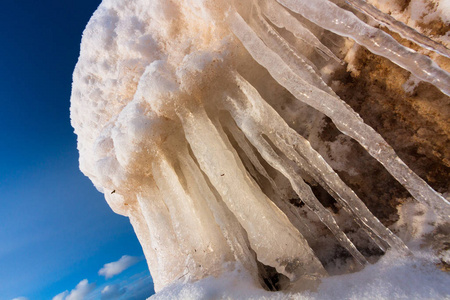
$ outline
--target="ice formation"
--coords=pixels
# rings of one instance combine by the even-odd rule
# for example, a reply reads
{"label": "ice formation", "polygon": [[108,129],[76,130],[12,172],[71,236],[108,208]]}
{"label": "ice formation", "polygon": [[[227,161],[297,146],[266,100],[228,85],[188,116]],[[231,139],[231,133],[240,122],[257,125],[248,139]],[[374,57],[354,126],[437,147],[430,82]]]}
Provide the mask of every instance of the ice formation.
{"label": "ice formation", "polygon": [[[178,280],[191,282],[237,270],[250,276],[255,285],[271,289],[302,290],[313,286],[328,273],[310,244],[314,237],[309,224],[289,200],[293,193],[315,214],[359,265],[366,265],[367,258],[342,229],[333,212],[323,205],[311,189],[310,184],[319,184],[383,252],[391,248],[405,255],[410,253],[403,241],[382,224],[301,133],[291,128],[275,106],[290,101],[297,101],[313,108],[304,120],[310,128],[325,114],[340,131],[357,141],[403,185],[416,200],[434,210],[441,219],[448,220],[450,213],[450,204],[406,165],[383,138],[360,118],[328,85],[323,70],[341,65],[341,60],[320,40],[322,28],[348,38],[409,71],[417,78],[433,84],[445,94],[450,95],[450,75],[428,57],[403,46],[388,34],[364,22],[351,12],[327,0],[251,0],[245,1],[207,0],[104,0],[91,19],[83,35],[80,57],[75,69],[71,103],[71,119],[77,135],[81,169],[104,194],[108,203],[115,212],[129,217],[143,248],[157,291]],[[433,44],[429,47],[441,53],[449,50]],[[428,46],[419,35],[408,34]],[[278,282],[276,288],[271,280],[276,275]]]}

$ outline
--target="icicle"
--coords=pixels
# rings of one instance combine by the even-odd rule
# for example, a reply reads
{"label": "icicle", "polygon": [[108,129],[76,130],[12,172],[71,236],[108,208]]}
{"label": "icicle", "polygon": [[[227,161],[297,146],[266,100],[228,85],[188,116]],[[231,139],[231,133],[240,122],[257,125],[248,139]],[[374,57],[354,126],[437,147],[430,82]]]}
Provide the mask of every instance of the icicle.
{"label": "icicle", "polygon": [[[251,166],[255,168],[258,173],[268,180],[273,190],[273,194],[270,198],[276,205],[279,208],[284,212],[290,221],[302,235],[306,234],[310,237],[312,236],[310,228],[305,223],[302,219],[297,210],[293,209],[292,206],[281,200],[282,198],[279,192],[276,184],[259,161],[251,146],[247,141],[245,136],[236,125],[235,121],[229,117],[225,124],[225,125],[237,142],[240,149],[244,149],[244,156],[250,162]],[[215,120],[214,124],[218,132],[222,137],[222,139],[232,153],[238,152],[233,147],[222,127],[222,123]],[[243,159],[235,153],[235,159],[238,161]]]}
{"label": "icicle", "polygon": [[270,176],[260,162],[251,146],[247,141],[245,136],[240,129],[236,127],[236,122],[232,119],[226,121],[225,125],[230,132],[240,148],[242,149],[245,155],[249,159],[251,163],[262,176],[268,180],[272,188],[274,193],[275,199],[272,199],[277,206],[286,214],[289,219],[298,230],[306,237],[310,237],[312,236],[310,228],[308,227],[302,219],[297,210],[292,209],[292,205],[288,205],[283,201],[281,201],[282,196],[278,193],[278,188],[275,182]]}
{"label": "icicle", "polygon": [[[141,191],[137,196],[137,200],[140,205],[136,207],[140,212],[145,220],[144,224],[139,224],[131,218],[135,229],[144,226],[148,226],[148,240],[140,244],[148,246],[152,252],[157,253],[156,260],[150,268],[154,273],[153,277],[158,288],[166,285],[180,278],[187,272],[183,262],[178,259],[173,259],[173,256],[180,256],[183,252],[179,247],[173,228],[171,218],[168,210],[164,203],[156,184],[150,178],[150,182],[141,187]],[[139,232],[136,236],[140,237]]]}
{"label": "icicle", "polygon": [[[246,106],[246,108],[233,109],[233,114],[241,123],[245,116],[252,116],[259,115],[259,119],[253,119],[256,124],[248,125],[249,121],[245,121],[246,128],[256,129],[260,132],[268,136],[275,145],[290,159],[294,161],[309,174],[328,191],[345,207],[355,216],[355,219],[372,237],[377,236],[373,240],[383,248],[380,239],[386,243],[391,247],[403,252],[408,253],[406,247],[401,240],[379,222],[372,214],[357,196],[339,177],[320,155],[310,145],[308,141],[291,129],[277,113],[265,102],[254,88],[243,78],[236,73],[236,78],[237,84],[252,105]],[[288,174],[292,178],[297,178],[295,172],[288,165],[280,166],[286,170],[282,174]],[[278,156],[265,141],[261,140],[257,142],[266,148],[269,148],[268,152],[273,157]],[[270,127],[266,127],[261,120],[271,119]],[[258,133],[242,129],[252,137]],[[331,223],[326,226],[337,226]],[[337,232],[336,227],[332,232]],[[291,182],[296,180],[291,178]]]}
{"label": "icicle", "polygon": [[239,148],[234,147],[244,166],[247,171],[251,176],[257,183],[260,186],[262,186],[263,182],[262,181],[261,174],[256,170],[254,166],[250,160],[246,155],[244,151],[238,147]]}
{"label": "icicle", "polygon": [[319,54],[326,57],[326,59],[331,58],[340,63],[343,62],[331,52],[327,47],[323,45],[315,35],[306,28],[282,6],[275,1],[261,0],[259,2],[263,11],[264,15],[275,25],[280,28],[284,28],[294,34],[298,38],[302,40],[306,43],[312,46],[317,50]]}
{"label": "icicle", "polygon": [[450,58],[450,49],[420,33],[414,29],[399,21],[394,18],[390,15],[382,12],[372,5],[363,0],[346,0],[346,2],[355,8],[383,24],[390,30],[399,33],[402,37],[422,46],[422,47],[440,54],[449,58]]}
{"label": "icicle", "polygon": [[[220,275],[223,263],[231,260],[233,256],[230,250],[225,246],[226,242],[220,229],[215,223],[215,219],[205,202],[203,197],[195,198],[191,194],[188,189],[193,190],[192,182],[182,174],[184,165],[174,166],[163,155],[159,155],[152,163],[152,168],[156,183],[161,190],[166,204],[170,213],[174,230],[180,248],[185,255],[187,262],[186,266],[189,272],[188,278],[192,277],[195,281],[207,275]],[[175,171],[174,167],[179,168],[179,174]]]}
{"label": "icicle", "polygon": [[277,191],[278,189],[275,182],[274,181],[269,175],[265,169],[261,164],[259,160],[251,147],[245,138],[242,133],[235,129],[232,125],[228,123],[227,125],[226,125],[229,130],[239,146],[244,152],[247,157],[248,157],[252,164],[261,175],[268,180],[271,186],[274,191]]}
{"label": "icicle", "polygon": [[[295,171],[294,169],[281,158],[276,153],[272,148],[263,138],[258,132],[266,132],[264,126],[260,123],[253,124],[244,119],[244,114],[248,119],[248,116],[254,116],[256,112],[250,111],[244,111],[240,109],[236,109],[236,103],[232,104],[235,101],[228,99],[232,102],[229,107],[233,117],[241,130],[245,133],[247,137],[250,141],[260,153],[263,158],[274,168],[282,173],[290,182],[294,190],[300,198],[319,218],[331,231],[336,237],[344,248],[346,248],[355,258],[360,264],[365,264],[366,260],[342,231],[336,223],[330,212],[322,206],[313,193],[311,189]],[[276,123],[276,120],[271,121]]]}
{"label": "icicle", "polygon": [[[400,239],[378,221],[359,198],[339,177],[320,155],[313,149],[308,141],[298,134],[286,124],[282,118],[265,102],[254,88],[243,78],[237,73],[236,78],[237,84],[252,105],[246,106],[247,110],[240,108],[240,111],[245,111],[245,113],[241,113],[235,111],[235,115],[240,114],[242,119],[244,115],[248,116],[261,115],[257,120],[262,120],[271,119],[270,127],[264,126],[264,122],[257,123],[258,130],[268,136],[273,143],[290,159],[294,161],[308,174],[312,176],[315,181],[319,183],[339,202],[349,211],[355,216],[355,220],[373,239],[380,247],[381,249],[385,250],[382,241],[386,243],[391,247],[405,253],[409,253],[406,247]],[[249,109],[259,109],[258,113]]]}
{"label": "icicle", "polygon": [[[378,221],[356,195],[302,136],[298,135],[262,97],[268,98],[286,120],[297,117],[306,123],[294,125],[297,130],[320,131],[319,116],[323,113],[331,118],[339,130],[356,140],[392,174],[415,198],[431,207],[445,219],[450,215],[449,203],[409,169],[396,155],[392,148],[324,83],[319,72],[305,53],[315,50],[330,62],[321,66],[327,73],[339,59],[312,34],[291,11],[301,13],[308,19],[342,35],[355,38],[357,42],[411,70],[415,76],[429,81],[448,93],[449,76],[428,59],[400,46],[387,35],[357,20],[355,16],[324,0],[278,0],[290,10],[273,0],[231,1],[157,0],[151,6],[145,1],[105,0],[91,19],[83,36],[82,48],[74,75],[71,110],[72,123],[78,136],[81,169],[106,196],[108,203],[115,212],[129,217],[145,253],[157,290],[174,283],[193,282],[208,276],[223,276],[224,272],[238,270],[258,287],[258,280],[287,277],[292,281],[288,289],[307,288],[327,273],[308,243],[309,239],[316,246],[322,242],[312,235],[324,233],[322,223],[311,231],[306,224],[316,225],[315,216],[310,220],[286,200],[293,189],[360,264],[366,263],[366,259],[339,226],[334,214],[320,203],[307,182],[319,183],[382,249],[393,248],[407,253],[402,242]],[[295,35],[306,51],[288,43]],[[303,103],[313,107],[300,113],[295,108],[304,107]],[[245,20],[234,10],[233,6],[245,16]],[[324,258],[324,250],[319,249],[320,258]],[[314,116],[306,116],[314,109]]]}
{"label": "icicle", "polygon": [[407,167],[378,133],[369,126],[344,102],[340,99],[332,96],[309,84],[297,75],[284,63],[282,59],[265,45],[238,14],[234,12],[229,14],[229,24],[232,31],[240,40],[255,60],[267,69],[274,79],[292,93],[296,98],[320,111],[329,117],[340,131],[356,140],[394,176],[411,194],[417,200],[434,209],[437,214],[445,218],[450,217],[450,203],[435,191],[424,181]]}
{"label": "icicle", "polygon": [[309,20],[322,27],[342,36],[350,37],[355,40],[358,44],[362,45],[375,54],[385,57],[400,66],[409,71],[417,77],[436,86],[445,94],[450,96],[450,74],[442,69],[434,62],[429,57],[419,54],[412,50],[401,45],[385,32],[367,25],[350,12],[340,8],[330,1],[322,0],[308,1],[300,0],[277,0],[278,2],[294,12],[300,14]]}
{"label": "icicle", "polygon": [[[210,220],[211,224],[204,224],[208,227],[217,227],[221,230],[216,234],[223,235],[226,240],[229,249],[224,245],[219,248],[224,255],[232,255],[236,261],[243,265],[246,270],[252,274],[256,274],[256,263],[248,248],[247,242],[245,237],[246,235],[235,216],[229,211],[219,197],[212,192],[210,187],[204,178],[204,176],[195,161],[186,150],[177,156],[181,164],[183,164],[187,176],[185,176],[191,196],[199,201],[199,205],[203,204],[205,208],[207,207],[212,214],[214,220]],[[222,267],[221,264],[215,267]]]}
{"label": "icicle", "polygon": [[259,261],[276,268],[278,272],[284,274],[293,281],[298,280],[305,276],[312,277],[322,277],[326,272],[304,239],[292,225],[284,214],[269,200],[247,175],[244,168],[223,141],[202,107],[192,108],[179,107],[177,112],[182,122],[186,137],[201,168],[224,201],[246,231],[252,248],[256,253]]}
{"label": "icicle", "polygon": [[274,30],[261,15],[258,7],[255,7],[252,15],[252,23],[254,29],[269,48],[276,52],[295,73],[309,83],[319,88],[332,95],[335,95],[334,91],[323,81],[319,74],[319,72],[311,62],[298,53],[285,41],[283,37]]}
{"label": "icicle", "polygon": [[154,283],[155,291],[159,291],[167,284],[171,282],[177,278],[173,276],[173,271],[175,274],[178,270],[174,269],[170,270],[166,273],[159,273],[159,263],[157,257],[160,254],[152,246],[152,242],[150,233],[150,229],[147,224],[145,219],[139,206],[137,206],[129,210],[128,216],[139,241],[142,246],[152,277]]}

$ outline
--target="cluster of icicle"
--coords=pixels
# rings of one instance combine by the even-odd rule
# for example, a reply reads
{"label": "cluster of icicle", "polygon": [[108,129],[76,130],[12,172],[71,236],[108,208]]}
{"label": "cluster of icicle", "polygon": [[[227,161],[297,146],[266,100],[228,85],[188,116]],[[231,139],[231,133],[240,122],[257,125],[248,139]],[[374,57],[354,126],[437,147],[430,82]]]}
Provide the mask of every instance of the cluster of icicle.
{"label": "cluster of icicle", "polygon": [[[403,67],[422,80],[432,83],[446,94],[450,94],[450,76],[428,58],[400,45],[389,35],[364,23],[353,14],[326,0],[252,0],[240,1],[218,0],[104,0],[90,21],[83,35],[80,58],[75,70],[71,103],[71,119],[77,135],[81,169],[105,195],[108,203],[115,212],[129,217],[143,248],[157,291],[177,280],[193,281],[236,269],[249,273],[257,285],[263,276],[260,265],[272,267],[289,279],[288,289],[302,288],[327,274],[302,233],[307,230],[299,215],[280,193],[270,168],[283,175],[306,207],[315,213],[360,265],[368,262],[338,225],[331,212],[320,203],[305,180],[306,176],[323,187],[383,251],[392,248],[407,254],[408,250],[401,240],[381,223],[302,135],[291,129],[262,95],[261,89],[288,90],[295,98],[329,117],[340,131],[356,140],[375,158],[419,201],[433,208],[445,219],[450,215],[449,204],[401,161],[385,140],[344,103],[323,80],[316,66],[287,39],[286,35],[295,36],[304,49],[312,49],[326,61],[339,63],[339,59],[302,23],[299,15],[321,27],[342,36],[349,37],[373,52]],[[270,75],[270,80],[260,72],[263,67]]]}

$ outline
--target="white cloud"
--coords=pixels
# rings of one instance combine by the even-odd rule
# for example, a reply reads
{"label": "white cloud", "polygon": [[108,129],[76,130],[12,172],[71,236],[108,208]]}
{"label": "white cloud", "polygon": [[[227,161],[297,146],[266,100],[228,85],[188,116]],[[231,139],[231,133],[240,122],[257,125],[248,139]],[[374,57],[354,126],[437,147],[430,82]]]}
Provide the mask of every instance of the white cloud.
{"label": "white cloud", "polygon": [[109,285],[105,286],[101,292],[101,300],[117,299],[118,298],[126,292],[126,288],[120,288],[120,285],[118,284],[112,284],[114,285]]}
{"label": "white cloud", "polygon": [[140,260],[136,257],[128,256],[129,255],[124,255],[117,261],[105,264],[102,269],[100,269],[98,273],[99,275],[103,275],[107,279],[119,274],[139,261]]}
{"label": "white cloud", "polygon": [[68,295],[68,291],[67,290],[53,297],[52,300],[64,300],[67,295]]}
{"label": "white cloud", "polygon": [[12,299],[13,300],[30,300],[28,298],[24,297],[19,297]]}
{"label": "white cloud", "polygon": [[94,289],[95,285],[95,283],[91,284],[89,284],[87,279],[83,279],[85,280],[80,281],[77,285],[70,293],[65,299],[66,300],[82,300]]}

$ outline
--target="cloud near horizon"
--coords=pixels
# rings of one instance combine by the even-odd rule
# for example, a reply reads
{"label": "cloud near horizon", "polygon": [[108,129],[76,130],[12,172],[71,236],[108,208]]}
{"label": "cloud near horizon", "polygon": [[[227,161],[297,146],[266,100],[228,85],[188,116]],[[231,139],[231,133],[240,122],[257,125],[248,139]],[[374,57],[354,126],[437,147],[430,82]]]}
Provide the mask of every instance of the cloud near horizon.
{"label": "cloud near horizon", "polygon": [[83,280],[79,282],[75,288],[71,290],[70,295],[67,290],[53,297],[52,300],[82,300],[94,289],[96,285],[95,283],[89,284],[89,283],[87,279],[83,279]]}
{"label": "cloud near horizon", "polygon": [[117,261],[105,264],[99,271],[98,274],[103,276],[107,279],[119,274],[133,265],[137,263],[140,259],[137,257],[130,256],[126,255],[124,255]]}

